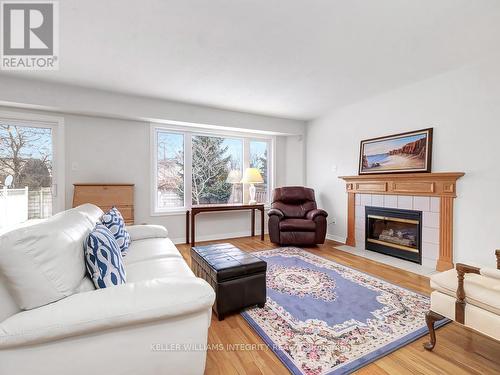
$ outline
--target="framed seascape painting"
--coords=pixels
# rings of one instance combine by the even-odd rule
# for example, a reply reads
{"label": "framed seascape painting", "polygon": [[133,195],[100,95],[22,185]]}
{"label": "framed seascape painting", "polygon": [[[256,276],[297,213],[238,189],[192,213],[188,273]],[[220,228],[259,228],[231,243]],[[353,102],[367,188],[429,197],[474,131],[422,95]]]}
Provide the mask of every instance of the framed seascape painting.
{"label": "framed seascape painting", "polygon": [[426,129],[370,139],[361,141],[360,149],[359,174],[392,173],[431,172],[432,140],[432,128]]}

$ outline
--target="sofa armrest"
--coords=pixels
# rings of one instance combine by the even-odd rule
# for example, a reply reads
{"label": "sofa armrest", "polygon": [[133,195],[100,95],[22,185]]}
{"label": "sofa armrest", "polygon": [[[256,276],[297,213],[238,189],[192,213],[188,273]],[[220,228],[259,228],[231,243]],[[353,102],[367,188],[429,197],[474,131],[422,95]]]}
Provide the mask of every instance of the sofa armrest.
{"label": "sofa armrest", "polygon": [[74,336],[78,336],[131,325],[175,318],[181,319],[188,314],[209,310],[215,299],[215,294],[211,286],[202,279],[189,277],[178,278],[157,279],[125,284],[113,287],[75,294],[53,303],[31,310],[23,311],[8,318],[0,324],[0,349],[41,343]]}
{"label": "sofa armrest", "polygon": [[129,233],[132,241],[151,238],[168,238],[168,232],[166,228],[160,225],[133,225],[131,226],[127,226],[126,229]]}
{"label": "sofa armrest", "polygon": [[325,210],[319,209],[314,209],[312,210],[307,212],[306,217],[309,220],[313,220],[317,217],[320,216],[324,216],[325,218],[329,215],[328,214]]}
{"label": "sofa armrest", "polygon": [[268,216],[278,216],[280,219],[284,217],[284,213],[280,210],[276,208],[273,208],[268,211]]}

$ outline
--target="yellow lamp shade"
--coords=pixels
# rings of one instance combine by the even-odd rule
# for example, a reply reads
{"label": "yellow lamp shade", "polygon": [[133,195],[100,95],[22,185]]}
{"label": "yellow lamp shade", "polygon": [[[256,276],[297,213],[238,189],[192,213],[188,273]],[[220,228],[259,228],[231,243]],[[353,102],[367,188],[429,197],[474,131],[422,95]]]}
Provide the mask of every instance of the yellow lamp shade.
{"label": "yellow lamp shade", "polygon": [[263,183],[264,182],[262,177],[258,169],[256,168],[247,168],[244,173],[243,177],[241,181],[242,183],[255,184]]}

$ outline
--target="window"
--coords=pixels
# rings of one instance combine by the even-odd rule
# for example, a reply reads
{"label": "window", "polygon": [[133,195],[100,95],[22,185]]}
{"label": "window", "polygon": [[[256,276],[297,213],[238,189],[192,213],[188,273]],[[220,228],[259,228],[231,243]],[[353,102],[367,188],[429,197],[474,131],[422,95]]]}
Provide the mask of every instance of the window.
{"label": "window", "polygon": [[251,168],[255,168],[259,170],[262,176],[264,183],[256,185],[256,201],[259,203],[267,203],[269,194],[268,185],[268,142],[264,141],[259,141],[251,140],[250,143],[250,154],[249,163]]}
{"label": "window", "polygon": [[184,138],[183,134],[156,131],[157,157],[157,161],[156,172],[157,180],[156,189],[157,193],[156,206],[161,210],[182,207],[184,206]]}
{"label": "window", "polygon": [[61,207],[60,202],[57,198],[57,182],[56,171],[58,166],[55,161],[57,137],[57,126],[53,123],[45,123],[27,120],[19,120],[23,115],[19,114],[10,119],[7,115],[5,118],[0,117],[0,230],[33,219],[41,219],[49,217]]}
{"label": "window", "polygon": [[152,133],[154,137],[153,148],[154,168],[155,172],[153,177],[155,189],[153,207],[154,213],[160,213],[174,211],[195,205],[212,204],[241,203],[248,200],[248,185],[240,183],[245,168],[257,168],[261,173],[264,183],[256,185],[256,200],[260,203],[267,203],[269,198],[269,190],[272,185],[270,170],[270,155],[272,139],[268,138],[249,138],[231,135],[212,133],[202,133],[172,130],[153,126]]}
{"label": "window", "polygon": [[228,179],[232,171],[238,172],[241,177],[243,150],[243,141],[239,139],[226,138],[201,135],[194,135],[192,138],[192,205],[207,204],[216,204],[241,202],[241,189],[237,189],[235,185],[241,185]]}

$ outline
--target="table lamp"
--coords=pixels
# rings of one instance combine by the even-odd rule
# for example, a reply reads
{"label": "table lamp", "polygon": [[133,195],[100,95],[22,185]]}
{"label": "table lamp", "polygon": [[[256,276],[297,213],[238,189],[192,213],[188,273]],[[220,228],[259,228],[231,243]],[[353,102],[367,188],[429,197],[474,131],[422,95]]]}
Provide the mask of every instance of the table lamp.
{"label": "table lamp", "polygon": [[230,170],[226,179],[226,183],[228,183],[232,184],[231,203],[235,203],[239,200],[236,196],[236,192],[235,185],[239,183],[241,183],[241,171],[239,170]]}
{"label": "table lamp", "polygon": [[262,177],[258,169],[256,168],[247,168],[244,173],[241,183],[243,183],[250,184],[249,191],[250,197],[249,204],[255,204],[257,203],[255,199],[256,188],[255,188],[254,184],[259,184],[264,182]]}

